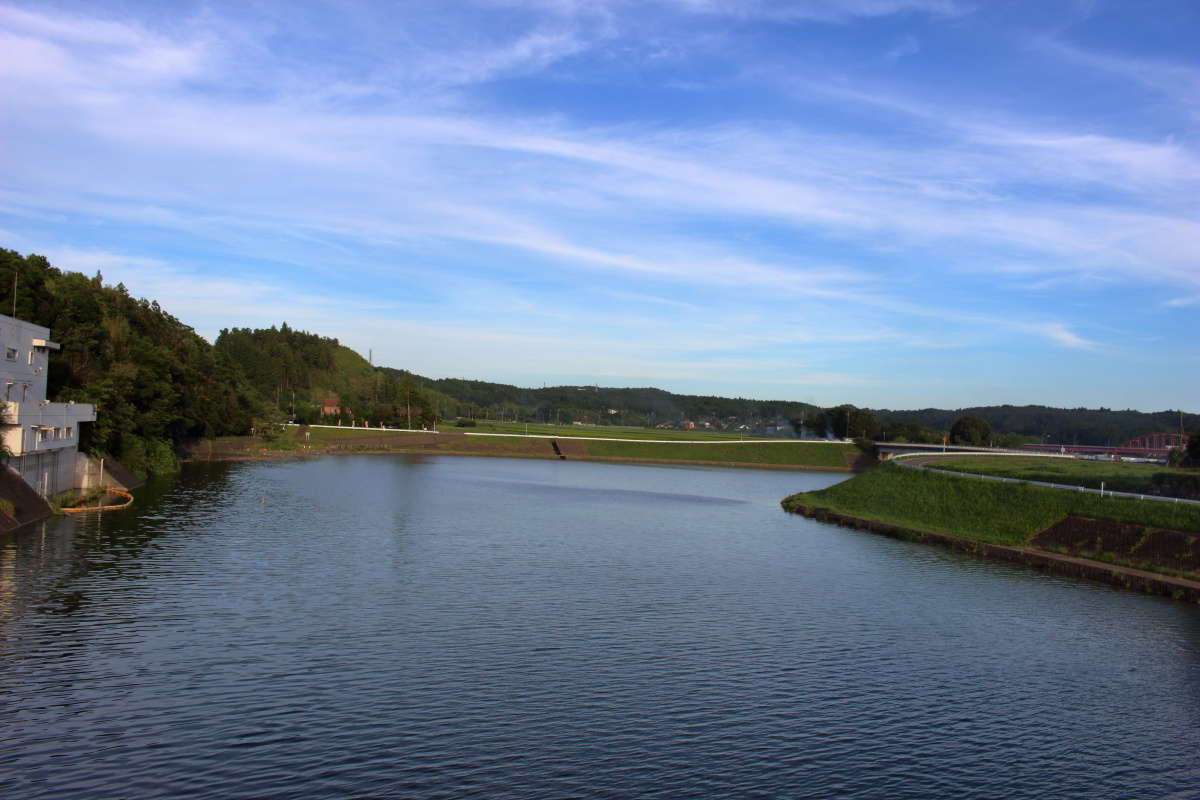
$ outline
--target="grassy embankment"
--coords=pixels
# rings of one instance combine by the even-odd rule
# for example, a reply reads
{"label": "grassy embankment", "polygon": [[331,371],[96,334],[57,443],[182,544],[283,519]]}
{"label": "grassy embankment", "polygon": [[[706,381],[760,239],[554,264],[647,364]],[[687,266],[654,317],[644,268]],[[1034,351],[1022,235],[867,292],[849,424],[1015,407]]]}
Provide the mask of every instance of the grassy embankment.
{"label": "grassy embankment", "polygon": [[[858,453],[852,444],[787,441],[741,443],[724,434],[654,431],[637,428],[566,426],[539,426],[552,432],[568,459],[653,460],[686,463],[709,463],[838,470],[847,470],[846,455]],[[494,432],[450,428],[436,435],[356,428],[309,428],[306,440],[298,428],[288,427],[269,440],[234,437],[198,443],[190,451],[195,458],[250,458],[334,452],[416,452],[542,458],[558,458],[549,438],[526,438],[520,435],[470,436],[465,432]],[[680,442],[659,443],[644,440],[662,433],[675,433],[669,438],[698,440],[697,445]],[[587,441],[578,436],[603,435],[625,441]]]}
{"label": "grassy embankment", "polygon": [[858,452],[852,444],[838,443],[827,444],[803,442],[754,442],[742,444],[697,444],[637,442],[590,441],[585,443],[589,456],[604,458],[643,459],[663,459],[683,461],[701,461],[725,463],[760,464],[774,466],[801,466],[845,470],[847,466],[845,455]]}
{"label": "grassy embankment", "polygon": [[1168,470],[1164,465],[1095,461],[1062,458],[989,456],[939,459],[927,463],[930,468],[957,472],[997,476],[1021,480],[1049,482],[1099,489],[1103,483],[1105,490],[1135,493],[1149,493],[1154,474]]}
{"label": "grassy embankment", "polygon": [[508,422],[476,421],[475,426],[459,427],[454,423],[439,423],[439,431],[455,432],[498,433],[516,435],[535,435],[559,437],[592,437],[648,440],[735,440],[756,438],[735,433],[708,431],[687,431],[668,429],[651,429],[639,427],[580,425],[562,425]]}
{"label": "grassy embankment", "polygon": [[1035,534],[1068,515],[1074,515],[1200,533],[1200,506],[1124,498],[1104,497],[1094,494],[1053,488],[967,479],[885,464],[866,473],[823,490],[793,495],[782,501],[785,509],[791,511],[804,507],[827,510],[851,517],[996,544],[1022,546]]}

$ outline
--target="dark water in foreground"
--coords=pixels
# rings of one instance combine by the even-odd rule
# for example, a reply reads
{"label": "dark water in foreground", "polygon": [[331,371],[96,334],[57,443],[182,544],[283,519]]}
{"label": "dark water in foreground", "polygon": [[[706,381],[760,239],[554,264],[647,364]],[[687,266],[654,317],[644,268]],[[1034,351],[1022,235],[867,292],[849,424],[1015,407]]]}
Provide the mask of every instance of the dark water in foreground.
{"label": "dark water in foreground", "polygon": [[63,520],[0,541],[0,797],[256,798],[399,797],[1192,798],[1200,796],[1200,612],[1197,608],[985,562],[785,515],[776,504],[784,494],[839,480],[835,475],[514,460],[363,456],[294,463],[195,466],[170,487],[144,490],[134,510],[99,519]]}

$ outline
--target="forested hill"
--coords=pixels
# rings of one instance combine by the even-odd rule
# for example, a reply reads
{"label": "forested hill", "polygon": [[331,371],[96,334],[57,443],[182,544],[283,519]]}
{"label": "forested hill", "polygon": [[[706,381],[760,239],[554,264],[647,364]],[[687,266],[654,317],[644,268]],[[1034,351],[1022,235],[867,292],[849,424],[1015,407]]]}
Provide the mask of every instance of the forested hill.
{"label": "forested hill", "polygon": [[335,401],[338,420],[432,427],[436,420],[458,417],[516,421],[582,422],[638,426],[703,420],[771,423],[817,411],[807,404],[702,396],[680,395],[653,388],[551,387],[540,389],[456,378],[432,379],[398,369],[375,367],[336,339],[296,330],[285,324],[265,329],[234,328],[221,331],[214,346],[242,370],[254,388],[288,416],[302,422],[333,421],[321,411],[325,400]]}
{"label": "forested hill", "polygon": [[[1016,434],[1054,443],[1089,445],[1118,445],[1144,434],[1160,432],[1180,432],[1181,413],[1177,411],[1143,412],[1134,410],[1088,409],[1084,408],[1066,409],[1041,406],[1021,406],[1004,405],[960,409],[874,410],[883,423],[911,423],[946,432],[960,416],[973,416],[986,420],[997,433]],[[1200,430],[1200,414],[1182,413],[1183,432]]]}
{"label": "forested hill", "polygon": [[189,327],[162,310],[156,302],[132,298],[122,285],[105,286],[100,275],[93,277],[54,268],[44,257],[0,249],[0,311],[13,313],[13,276],[17,273],[16,317],[50,328],[53,339],[63,347],[51,355],[48,392],[51,400],[91,402],[98,407],[97,423],[84,428],[86,448],[111,454],[136,471],[168,471],[174,467],[174,447],[187,438],[247,432],[260,405],[238,369]]}
{"label": "forested hill", "polygon": [[527,417],[544,421],[574,422],[579,421],[598,424],[645,425],[691,421],[725,421],[737,420],[750,424],[792,419],[819,411],[816,406],[797,402],[677,394],[655,388],[618,388],[591,386],[562,386],[538,388],[523,388],[511,385],[455,378],[432,380],[420,377],[420,383],[454,399],[473,414],[516,419]]}
{"label": "forested hill", "polygon": [[280,328],[261,329],[237,328],[221,330],[214,346],[239,367],[255,389],[282,409],[289,409],[298,403],[302,407],[319,403],[327,396],[339,395],[349,403],[361,394],[370,395],[374,392],[377,372],[366,360],[334,339],[292,329],[284,322]]}
{"label": "forested hill", "polygon": [[[241,369],[257,392],[290,418],[303,422],[331,422],[335,419],[347,422],[411,426],[433,426],[436,420],[457,412],[457,404],[453,399],[421,385],[429,382],[402,371],[376,368],[360,355],[335,339],[293,329],[284,322],[281,326],[264,329],[237,328],[221,330],[214,347]],[[323,403],[331,400],[337,411],[330,415],[323,414]]]}

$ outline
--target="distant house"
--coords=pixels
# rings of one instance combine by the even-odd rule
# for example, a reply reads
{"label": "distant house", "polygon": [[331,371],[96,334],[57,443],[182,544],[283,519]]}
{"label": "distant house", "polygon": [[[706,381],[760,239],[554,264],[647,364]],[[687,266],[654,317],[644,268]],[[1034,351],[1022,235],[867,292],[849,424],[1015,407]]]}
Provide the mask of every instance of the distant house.
{"label": "distant house", "polygon": [[696,426],[694,422],[690,421],[686,421],[681,424],[681,428],[684,430],[694,430]]}
{"label": "distant house", "polygon": [[46,498],[82,485],[76,478],[80,424],[96,421],[95,406],[89,403],[51,403],[46,398],[49,351],[60,349],[60,345],[49,340],[50,329],[0,314],[0,387],[4,393],[0,405],[0,439],[8,453],[7,462],[24,480]]}
{"label": "distant house", "polygon": [[341,411],[339,398],[335,397],[327,398],[322,401],[321,412],[322,416],[339,416]]}

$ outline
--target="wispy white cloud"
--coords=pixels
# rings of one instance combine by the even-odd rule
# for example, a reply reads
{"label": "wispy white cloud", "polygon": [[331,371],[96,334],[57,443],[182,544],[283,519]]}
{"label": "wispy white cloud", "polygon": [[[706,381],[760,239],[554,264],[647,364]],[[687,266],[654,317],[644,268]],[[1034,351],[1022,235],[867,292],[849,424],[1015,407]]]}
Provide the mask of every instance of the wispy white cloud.
{"label": "wispy white cloud", "polygon": [[963,13],[967,7],[955,0],[499,0],[500,4],[525,8],[534,7],[564,15],[596,14],[599,10],[611,16],[622,12],[635,13],[649,5],[662,6],[684,13],[727,17],[778,20],[842,21],[849,19],[879,17],[913,12],[940,15],[955,15]]}
{"label": "wispy white cloud", "polygon": [[1123,56],[1082,47],[1068,43],[1059,38],[1041,37],[1034,40],[1033,47],[1052,54],[1065,61],[1122,78],[1142,85],[1174,100],[1194,114],[1200,114],[1200,69],[1194,64],[1172,62],[1156,58]]}
{"label": "wispy white cloud", "polygon": [[898,40],[884,55],[884,60],[893,63],[903,58],[914,55],[920,52],[920,45],[918,40],[913,35],[905,35]]}
{"label": "wispy white cloud", "polygon": [[[297,304],[276,302],[267,264],[287,264],[304,278],[335,283],[351,265],[356,281],[436,287],[440,269],[460,290],[433,325],[450,342],[453,312],[479,329],[488,302],[513,311],[495,346],[526,346],[538,336],[513,320],[522,313],[565,337],[555,361],[567,369],[570,347],[612,347],[611,339],[583,334],[620,325],[693,355],[701,345],[751,349],[822,344],[929,348],[940,342],[1026,340],[1083,352],[1103,338],[1086,319],[1044,309],[992,310],[997,292],[1015,291],[1007,265],[1022,264],[1020,285],[1048,292],[1069,281],[1143,286],[1187,298],[1200,288],[1199,154],[1189,141],[1146,138],[1043,118],[934,102],[860,81],[787,78],[794,100],[814,103],[833,114],[906,121],[924,136],[896,137],[810,125],[798,114],[763,120],[726,115],[678,124],[570,112],[514,110],[480,88],[502,79],[552,74],[569,61],[651,51],[649,38],[633,39],[640,3],[508,3],[525,16],[499,30],[423,42],[404,18],[363,44],[374,58],[365,68],[276,57],[277,30],[232,25],[206,11],[168,28],[0,6],[0,48],[16,56],[0,60],[0,97],[11,141],[10,189],[0,194],[1,211],[30,223],[55,215],[182,236],[255,264],[241,276],[205,277],[131,246],[132,258],[79,246],[59,249],[65,266],[120,271],[202,321],[243,313],[247,320],[302,307],[312,320],[369,320],[373,330],[409,335],[416,329],[387,316],[405,311],[349,293],[299,293]],[[693,18],[852,24],[855,19],[969,14],[959,3],[894,0],[776,3],[663,0],[652,8]],[[566,293],[553,302],[518,284],[529,269],[626,307],[592,313]],[[977,300],[943,299],[944,284],[1004,276]],[[593,361],[597,374],[619,374],[630,349]],[[888,57],[896,60],[921,49],[916,35],[899,34]],[[563,82],[546,84],[548,93],[588,92],[587,84],[564,72]],[[681,375],[697,361],[675,356],[652,364]],[[740,303],[754,312],[739,318],[727,309]],[[817,363],[813,374],[846,375]],[[780,321],[790,314],[804,322],[790,329]]]}
{"label": "wispy white cloud", "polygon": [[834,0],[830,2],[823,0],[660,0],[692,13],[712,14],[724,16],[781,20],[841,21],[854,18],[886,16],[911,12],[950,15],[963,13],[963,5],[952,0]]}
{"label": "wispy white cloud", "polygon": [[1030,331],[1044,337],[1048,340],[1069,348],[1088,349],[1095,347],[1097,343],[1086,339],[1071,331],[1066,325],[1056,322],[1028,326]]}
{"label": "wispy white cloud", "polygon": [[1195,306],[1200,306],[1200,295],[1193,295],[1191,296],[1177,297],[1167,300],[1164,305],[1171,308],[1181,308]]}
{"label": "wispy white cloud", "polygon": [[127,23],[73,15],[36,13],[12,6],[0,6],[0,25],[9,30],[21,30],[38,37],[76,44],[102,45],[118,47],[140,47],[147,37],[138,27]]}

